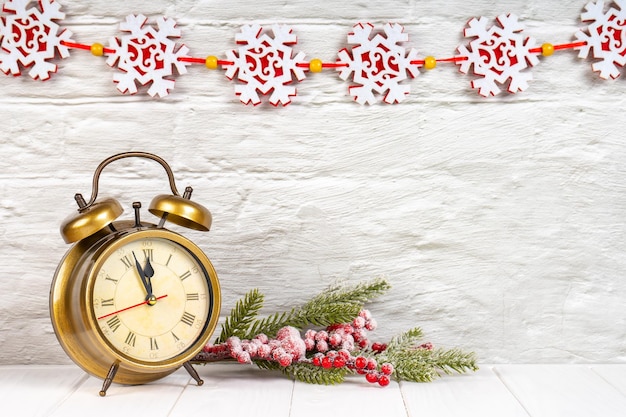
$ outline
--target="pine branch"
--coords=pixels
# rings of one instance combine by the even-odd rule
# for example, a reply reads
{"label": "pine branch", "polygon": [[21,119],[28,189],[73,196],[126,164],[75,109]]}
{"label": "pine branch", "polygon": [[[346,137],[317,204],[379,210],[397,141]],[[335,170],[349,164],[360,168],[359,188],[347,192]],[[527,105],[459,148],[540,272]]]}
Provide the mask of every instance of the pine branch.
{"label": "pine branch", "polygon": [[282,372],[298,381],[311,384],[330,385],[335,385],[344,382],[346,376],[349,372],[349,370],[345,368],[336,368],[326,369],[305,363],[297,363],[282,369]]}
{"label": "pine branch", "polygon": [[265,360],[255,360],[254,363],[261,369],[279,371],[285,375],[295,380],[311,384],[328,385],[333,385],[341,383],[345,380],[345,376],[351,371],[345,368],[336,368],[326,369],[306,363],[295,363],[285,367],[280,366],[278,363]]}
{"label": "pine branch", "polygon": [[326,304],[343,303],[347,302],[352,303],[358,303],[362,305],[385,292],[391,288],[390,284],[384,279],[379,277],[369,282],[361,283],[353,286],[337,285],[329,288],[322,292],[305,304],[305,306],[319,304]]}
{"label": "pine branch", "polygon": [[[413,347],[384,353],[384,360],[391,363],[394,367],[394,371],[396,379],[418,382],[429,382],[441,376],[440,372],[451,374],[452,372],[463,373],[467,371],[474,371],[478,369],[476,365],[476,359],[474,353],[465,353],[457,349],[447,350],[443,349],[431,350]],[[379,360],[383,360],[382,356]]]}
{"label": "pine branch", "polygon": [[216,339],[215,344],[223,343],[227,339],[232,336],[243,337],[247,334],[248,329],[256,316],[263,305],[264,297],[256,288],[248,292],[243,299],[239,300],[231,311],[230,315],[224,322],[220,336]]}
{"label": "pine branch", "polygon": [[271,337],[281,328],[285,326],[292,326],[298,329],[302,329],[310,325],[321,326],[328,326],[333,324],[349,322],[357,316],[365,303],[388,290],[391,286],[381,277],[368,282],[358,284],[354,286],[337,286],[331,287],[314,297],[302,306],[292,308],[289,312],[276,313],[266,318],[254,321],[243,338],[251,338],[258,334],[263,333]]}
{"label": "pine branch", "polygon": [[417,327],[405,332],[392,338],[388,345],[387,349],[387,353],[391,354],[396,351],[401,351],[416,346],[419,340],[423,335],[421,328]]}

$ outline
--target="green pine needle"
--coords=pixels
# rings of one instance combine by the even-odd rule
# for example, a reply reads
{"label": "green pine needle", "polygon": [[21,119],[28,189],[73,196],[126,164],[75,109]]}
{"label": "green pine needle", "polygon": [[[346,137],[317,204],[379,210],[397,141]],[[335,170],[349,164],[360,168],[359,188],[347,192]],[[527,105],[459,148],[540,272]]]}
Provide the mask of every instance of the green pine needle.
{"label": "green pine needle", "polygon": [[421,328],[417,327],[404,332],[392,338],[388,345],[386,352],[389,354],[395,351],[399,351],[404,350],[408,348],[416,346],[423,335]]}
{"label": "green pine needle", "polygon": [[224,343],[230,336],[244,337],[247,333],[248,329],[256,316],[263,305],[264,297],[256,288],[248,292],[243,299],[239,300],[231,311],[230,315],[224,322],[220,336],[216,339],[215,344]]}

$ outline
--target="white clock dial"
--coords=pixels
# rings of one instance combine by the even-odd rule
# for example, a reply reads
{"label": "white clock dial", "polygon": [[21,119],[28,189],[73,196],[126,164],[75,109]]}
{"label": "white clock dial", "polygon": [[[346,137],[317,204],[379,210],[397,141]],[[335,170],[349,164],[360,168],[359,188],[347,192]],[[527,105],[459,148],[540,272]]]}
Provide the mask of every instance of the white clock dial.
{"label": "white clock dial", "polygon": [[120,354],[136,360],[152,363],[166,361],[181,354],[194,344],[203,333],[208,323],[213,298],[209,275],[197,258],[180,244],[165,238],[149,237],[131,241],[114,249],[94,273],[95,279],[91,296],[94,317],[103,338]]}

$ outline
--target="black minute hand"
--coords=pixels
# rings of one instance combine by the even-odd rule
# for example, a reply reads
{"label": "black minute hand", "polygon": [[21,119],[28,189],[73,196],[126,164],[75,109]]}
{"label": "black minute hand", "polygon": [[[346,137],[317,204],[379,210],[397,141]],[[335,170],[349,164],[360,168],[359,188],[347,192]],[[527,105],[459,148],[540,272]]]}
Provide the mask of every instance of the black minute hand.
{"label": "black minute hand", "polygon": [[147,292],[147,296],[148,298],[152,296],[153,296],[152,291],[151,283],[147,277],[146,279],[146,275],[135,255],[134,250],[133,252],[133,256],[135,260],[136,268],[138,272],[142,282]]}

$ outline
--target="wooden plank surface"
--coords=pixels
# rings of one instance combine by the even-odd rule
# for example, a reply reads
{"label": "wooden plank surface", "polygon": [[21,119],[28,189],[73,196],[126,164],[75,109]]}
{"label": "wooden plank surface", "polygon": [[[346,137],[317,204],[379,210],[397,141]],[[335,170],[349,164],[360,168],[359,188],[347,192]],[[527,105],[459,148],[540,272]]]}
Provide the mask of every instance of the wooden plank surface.
{"label": "wooden plank surface", "polygon": [[[158,381],[149,384],[137,386],[126,386],[115,384],[111,385],[105,397],[100,397],[99,392],[102,386],[102,381],[92,377],[87,378],[50,416],[59,417],[87,416],[92,417],[107,417],[124,415],[131,416],[149,415],[151,417],[164,417],[169,416],[181,394],[191,379],[188,374],[179,371]],[[49,383],[54,384],[54,380],[50,379]]]}
{"label": "wooden plank surface", "polygon": [[610,365],[594,365],[590,368],[598,374],[614,387],[620,392],[624,395],[626,395],[626,365]]}
{"label": "wooden plank surface", "polygon": [[207,415],[220,416],[226,415],[239,416],[261,416],[284,417],[289,416],[289,412],[293,387],[293,381],[273,372],[263,371],[252,365],[240,365],[234,363],[212,364],[195,367],[204,381],[203,385],[199,387],[191,385],[184,390],[175,408],[171,413],[171,417],[183,417]]}
{"label": "wooden plank surface", "polygon": [[586,366],[564,365],[505,365],[495,367],[496,372],[508,388],[532,417],[587,417],[591,416],[614,417],[623,417],[626,413],[626,397],[596,373]]}
{"label": "wooden plank surface", "polygon": [[398,382],[392,382],[385,388],[368,383],[363,377],[350,377],[342,384],[332,386],[305,384],[307,383],[296,382],[294,387],[290,417],[323,416],[348,416],[352,415],[362,417],[407,416]]}
{"label": "wooden plank surface", "polygon": [[462,375],[448,376],[429,383],[401,383],[401,388],[407,409],[410,416],[421,416],[454,417],[461,416],[502,417],[528,417],[527,413],[515,398],[506,388],[490,367],[485,366],[475,373]]}
{"label": "wooden plank surface", "polygon": [[11,410],[11,416],[15,417],[48,416],[63,400],[88,378],[83,371],[75,367],[53,366],[5,366],[0,368],[0,404],[5,416],[4,410]]}
{"label": "wooden plank surface", "polygon": [[462,375],[446,376],[431,383],[394,383],[384,388],[369,384],[359,377],[350,377],[345,383],[335,386],[310,385],[290,380],[277,373],[259,370],[255,367],[228,363],[196,367],[205,384],[198,386],[183,369],[161,380],[141,386],[125,386],[113,384],[104,398],[98,396],[102,381],[88,376],[75,366],[0,366],[0,400],[11,417],[51,416],[56,417],[130,415],[149,415],[153,417],[185,417],[193,415],[300,417],[323,415],[341,415],[409,417],[425,416],[434,417],[491,417],[574,417],[581,416],[624,417],[626,408],[626,365],[483,365],[478,372]]}

